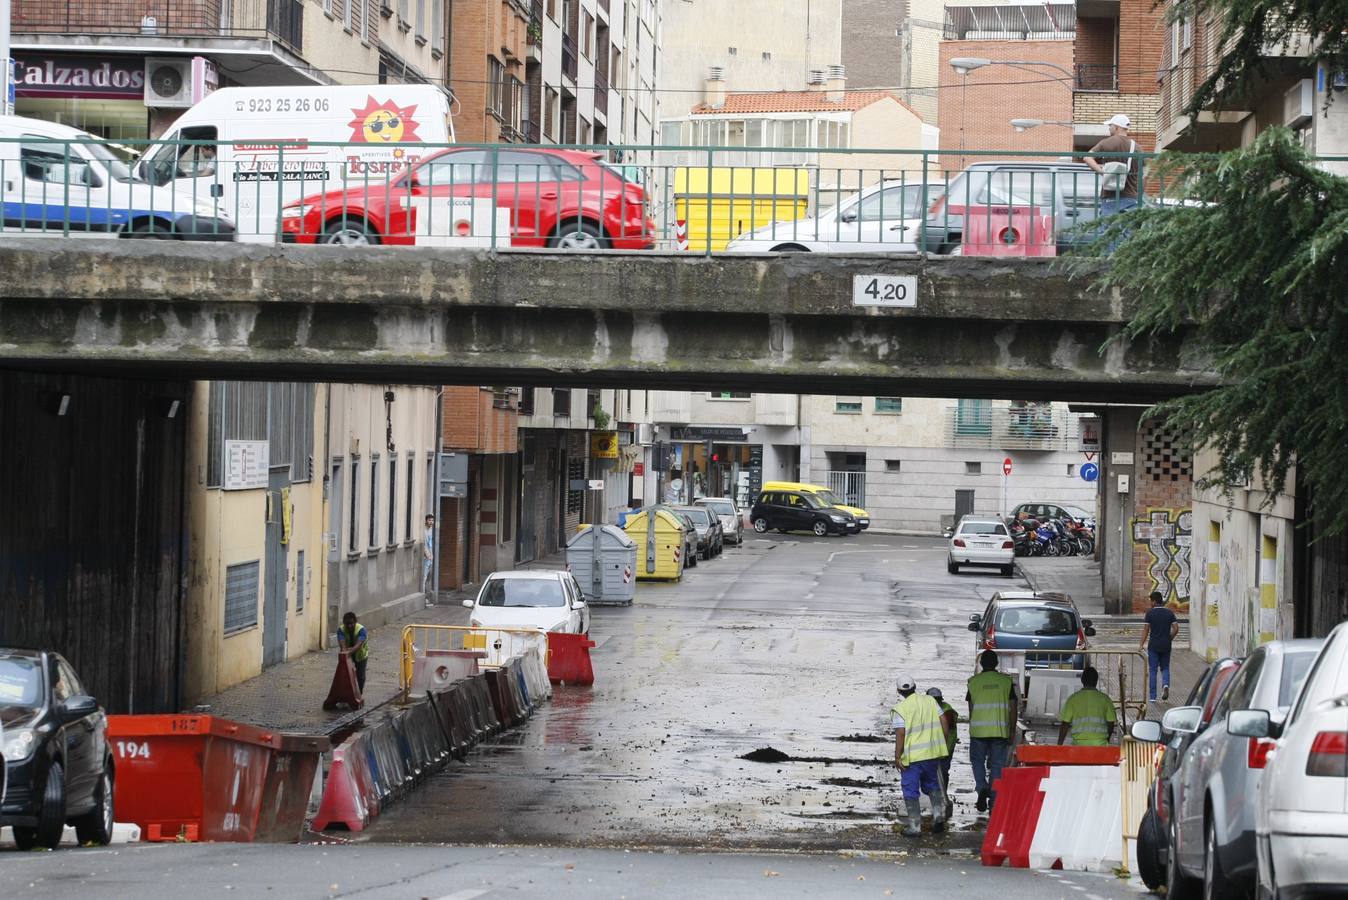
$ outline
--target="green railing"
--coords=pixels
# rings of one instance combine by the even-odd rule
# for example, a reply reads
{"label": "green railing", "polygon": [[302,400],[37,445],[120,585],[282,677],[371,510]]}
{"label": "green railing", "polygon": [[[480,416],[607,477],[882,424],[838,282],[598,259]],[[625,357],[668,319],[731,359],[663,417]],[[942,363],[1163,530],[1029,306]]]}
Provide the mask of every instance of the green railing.
{"label": "green railing", "polygon": [[[0,186],[6,231],[20,233],[321,244],[468,247],[495,250],[536,247],[582,251],[635,250],[700,253],[799,252],[959,253],[964,255],[1047,256],[1071,252],[1096,239],[1090,224],[1140,202],[1170,202],[1177,193],[1149,172],[1152,154],[1097,154],[1100,162],[1125,162],[1139,190],[1137,199],[1108,184],[1080,158],[1054,152],[880,149],[822,150],[795,148],[492,145],[261,140],[138,142],[111,147],[93,140],[68,140],[0,139]],[[962,170],[941,165],[954,156],[968,162]]]}

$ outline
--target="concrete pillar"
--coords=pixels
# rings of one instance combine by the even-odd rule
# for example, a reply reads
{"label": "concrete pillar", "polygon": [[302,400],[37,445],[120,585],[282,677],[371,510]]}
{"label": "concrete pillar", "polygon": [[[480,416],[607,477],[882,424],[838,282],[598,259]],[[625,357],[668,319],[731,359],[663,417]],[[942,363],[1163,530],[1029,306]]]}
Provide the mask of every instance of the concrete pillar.
{"label": "concrete pillar", "polygon": [[1134,516],[1134,497],[1138,467],[1136,457],[1140,416],[1144,407],[1106,407],[1101,410],[1101,443],[1097,536],[1101,550],[1101,581],[1106,614],[1130,613],[1133,590],[1133,548],[1131,526]]}

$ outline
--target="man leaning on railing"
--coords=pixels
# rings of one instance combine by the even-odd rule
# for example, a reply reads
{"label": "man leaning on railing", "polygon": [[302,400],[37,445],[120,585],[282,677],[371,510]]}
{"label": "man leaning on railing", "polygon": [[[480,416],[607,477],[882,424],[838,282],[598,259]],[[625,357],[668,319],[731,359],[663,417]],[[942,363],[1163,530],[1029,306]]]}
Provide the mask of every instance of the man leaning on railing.
{"label": "man leaning on railing", "polygon": [[1138,186],[1137,145],[1129,136],[1131,121],[1127,115],[1121,113],[1113,116],[1104,123],[1108,128],[1109,135],[1091,148],[1091,152],[1130,154],[1126,159],[1115,157],[1106,158],[1104,162],[1089,156],[1084,158],[1085,163],[1100,175],[1100,192],[1101,202],[1097,217],[1102,218],[1139,206]]}

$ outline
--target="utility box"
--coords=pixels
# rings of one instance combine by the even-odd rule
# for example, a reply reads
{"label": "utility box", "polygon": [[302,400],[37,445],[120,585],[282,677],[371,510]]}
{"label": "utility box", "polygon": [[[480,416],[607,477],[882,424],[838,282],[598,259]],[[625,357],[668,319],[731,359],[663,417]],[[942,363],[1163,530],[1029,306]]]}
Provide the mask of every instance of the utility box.
{"label": "utility box", "polygon": [[635,542],[637,549],[636,577],[640,580],[678,581],[682,576],[684,565],[684,524],[671,510],[658,507],[649,507],[634,513],[629,513],[624,530],[628,537]]}
{"label": "utility box", "polygon": [[637,566],[637,543],[623,530],[614,525],[584,525],[566,546],[567,565],[579,584],[587,602],[593,605],[631,605],[635,594]]}

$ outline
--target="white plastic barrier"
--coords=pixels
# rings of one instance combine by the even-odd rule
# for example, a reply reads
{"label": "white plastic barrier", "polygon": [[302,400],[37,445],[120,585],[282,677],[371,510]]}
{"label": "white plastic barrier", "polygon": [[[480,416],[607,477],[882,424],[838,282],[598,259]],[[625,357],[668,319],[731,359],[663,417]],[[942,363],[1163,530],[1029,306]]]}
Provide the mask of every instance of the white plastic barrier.
{"label": "white plastic barrier", "polygon": [[1059,715],[1068,698],[1081,689],[1080,671],[1070,670],[1047,669],[1030,669],[1028,677],[1028,685],[1024,718],[1040,721],[1059,721]]}
{"label": "white plastic barrier", "polygon": [[479,660],[485,660],[489,654],[484,650],[442,650],[428,649],[414,660],[411,688],[412,695],[421,695],[430,690],[440,690],[448,688],[458,681],[479,673]]}
{"label": "white plastic barrier", "polygon": [[1061,860],[1063,870],[1109,872],[1122,865],[1121,853],[1122,835],[1120,769],[1116,766],[1054,766],[1049,776],[1040,783],[1045,798],[1029,853],[1030,868],[1048,869]]}

